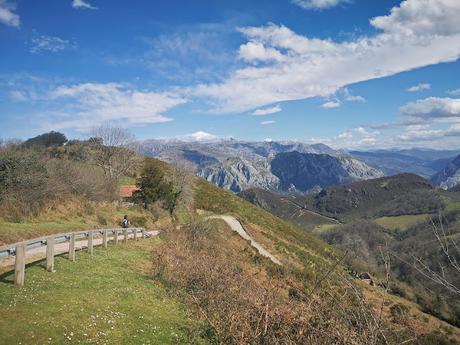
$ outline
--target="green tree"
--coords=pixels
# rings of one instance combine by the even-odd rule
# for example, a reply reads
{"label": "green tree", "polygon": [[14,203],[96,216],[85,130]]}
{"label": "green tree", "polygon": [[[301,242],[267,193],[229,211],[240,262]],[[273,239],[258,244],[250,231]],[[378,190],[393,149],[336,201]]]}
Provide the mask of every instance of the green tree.
{"label": "green tree", "polygon": [[151,160],[146,160],[141,176],[136,185],[141,189],[133,193],[133,198],[134,202],[141,204],[146,208],[150,205],[158,201],[165,201],[170,198],[171,188],[171,184],[166,181],[165,178],[164,172],[156,162]]}
{"label": "green tree", "polygon": [[52,131],[51,132],[45,133],[29,139],[23,144],[28,147],[35,146],[43,147],[60,146],[67,142],[67,139],[63,133]]}

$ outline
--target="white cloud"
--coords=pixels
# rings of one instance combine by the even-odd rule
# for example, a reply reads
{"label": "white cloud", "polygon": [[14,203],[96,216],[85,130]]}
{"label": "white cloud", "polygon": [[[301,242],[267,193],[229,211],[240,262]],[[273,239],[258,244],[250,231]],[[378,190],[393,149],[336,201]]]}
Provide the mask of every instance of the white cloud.
{"label": "white cloud", "polygon": [[193,133],[184,135],[178,136],[176,138],[182,141],[213,141],[219,138],[218,136],[209,133],[204,131],[198,131]]}
{"label": "white cloud", "polygon": [[360,102],[365,103],[366,101],[367,100],[363,97],[358,95],[352,95],[348,88],[344,88],[340,91],[344,94],[344,97],[346,101],[355,102]]}
{"label": "white cloud", "polygon": [[411,102],[400,108],[400,110],[403,115],[417,118],[426,119],[430,119],[451,118],[460,116],[460,99],[447,98],[429,97],[429,98],[418,100],[414,102]]}
{"label": "white cloud", "polygon": [[79,130],[86,130],[101,123],[117,121],[122,123],[135,124],[158,123],[172,120],[161,114],[187,101],[183,98],[167,92],[159,93],[148,91],[133,90],[123,85],[115,83],[84,83],[71,86],[61,86],[54,89],[47,94],[47,101],[58,102],[57,106],[60,110],[55,113],[53,128],[73,128]]}
{"label": "white cloud", "polygon": [[252,115],[257,116],[263,116],[280,112],[283,110],[279,104],[277,105],[272,107],[260,108],[255,110],[252,114]]}
{"label": "white cloud", "polygon": [[82,0],[73,0],[72,3],[72,7],[78,9],[97,9],[97,7],[92,6],[89,2]]}
{"label": "white cloud", "polygon": [[340,4],[348,3],[351,1],[347,0],[292,0],[293,3],[305,9],[320,9],[318,10],[334,7]]}
{"label": "white cloud", "polygon": [[460,88],[458,89],[456,89],[447,91],[448,94],[454,96],[460,96]]}
{"label": "white cloud", "polygon": [[259,123],[262,125],[268,125],[273,124],[276,122],[273,120],[266,120],[268,121],[263,121]]}
{"label": "white cloud", "polygon": [[326,109],[330,109],[337,108],[341,106],[341,102],[338,100],[332,100],[334,101],[329,101],[323,104],[322,103],[322,108]]}
{"label": "white cloud", "polygon": [[30,46],[29,50],[31,53],[38,54],[42,53],[47,52],[55,53],[75,46],[72,42],[56,37],[45,35],[39,35],[33,38],[30,42]]}
{"label": "white cloud", "polygon": [[360,96],[349,95],[344,98],[348,101],[360,102],[364,102],[362,103],[366,102],[366,99],[364,97]]}
{"label": "white cloud", "polygon": [[460,124],[453,124],[446,129],[433,129],[428,127],[414,128],[408,128],[407,131],[398,137],[401,141],[406,142],[428,142],[432,143],[441,142],[452,137],[460,137]]}
{"label": "white cloud", "polygon": [[20,18],[15,12],[14,14],[15,9],[15,5],[6,1],[7,0],[0,0],[0,23],[2,23],[6,25],[18,28],[20,27]]}
{"label": "white cloud", "polygon": [[244,55],[248,66],[234,70],[224,82],[203,84],[190,88],[189,93],[209,101],[215,112],[240,112],[279,102],[316,97],[329,97],[342,88],[351,84],[392,75],[424,66],[457,60],[460,56],[460,1],[452,0],[406,0],[398,7],[394,7],[388,15],[374,18],[369,23],[380,32],[372,36],[363,36],[347,42],[335,42],[331,40],[311,38],[297,34],[285,26],[271,24],[261,27],[250,27],[240,29],[250,43],[258,47],[262,46],[269,54]]}
{"label": "white cloud", "polygon": [[418,84],[413,86],[407,89],[408,92],[418,92],[423,90],[427,90],[431,89],[431,85],[428,83],[420,83]]}
{"label": "white cloud", "polygon": [[285,60],[285,58],[282,53],[275,49],[271,48],[266,48],[262,43],[254,42],[248,42],[248,43],[241,45],[239,49],[239,57],[244,60],[249,62],[268,61],[272,60],[279,62]]}

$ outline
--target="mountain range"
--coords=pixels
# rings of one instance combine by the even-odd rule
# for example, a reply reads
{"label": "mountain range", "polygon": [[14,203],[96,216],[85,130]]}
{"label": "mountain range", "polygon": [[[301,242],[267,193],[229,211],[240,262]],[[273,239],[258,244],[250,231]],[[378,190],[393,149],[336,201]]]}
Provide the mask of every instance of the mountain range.
{"label": "mountain range", "polygon": [[313,193],[325,188],[348,183],[404,173],[413,173],[430,180],[432,183],[445,189],[451,188],[460,182],[460,151],[448,150],[415,149],[397,150],[353,151],[335,150],[324,144],[310,144],[286,141],[281,142],[269,141],[251,142],[232,139],[226,139],[206,142],[173,140],[151,140],[143,141],[140,146],[143,154],[183,167],[187,167],[199,176],[220,187],[237,193],[250,188],[257,188],[284,193]]}
{"label": "mountain range", "polygon": [[222,188],[236,192],[255,187],[286,193],[306,193],[318,191],[326,187],[356,181],[380,177],[384,175],[382,171],[373,167],[343,151],[333,149],[323,144],[310,145],[297,142],[275,142],[271,141],[255,142],[249,142],[234,140],[223,140],[211,142],[189,142],[177,141],[149,140],[141,143],[141,150],[143,154],[154,157],[179,166],[189,166],[197,175]]}

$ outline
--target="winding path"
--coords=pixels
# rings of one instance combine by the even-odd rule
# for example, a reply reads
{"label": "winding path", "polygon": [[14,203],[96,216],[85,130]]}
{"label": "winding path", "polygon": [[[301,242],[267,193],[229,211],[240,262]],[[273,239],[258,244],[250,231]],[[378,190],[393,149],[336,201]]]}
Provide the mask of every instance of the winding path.
{"label": "winding path", "polygon": [[257,242],[246,232],[241,224],[235,217],[227,215],[219,215],[217,216],[212,216],[208,218],[213,219],[221,219],[225,221],[229,225],[232,230],[236,232],[244,239],[250,242],[251,246],[255,248],[260,254],[268,258],[273,262],[279,265],[283,264],[274,256],[264,248]]}

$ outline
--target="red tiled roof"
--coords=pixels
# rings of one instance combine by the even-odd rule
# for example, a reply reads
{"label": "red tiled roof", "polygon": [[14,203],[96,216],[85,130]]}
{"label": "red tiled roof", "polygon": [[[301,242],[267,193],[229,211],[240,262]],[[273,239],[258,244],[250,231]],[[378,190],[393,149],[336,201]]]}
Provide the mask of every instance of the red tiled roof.
{"label": "red tiled roof", "polygon": [[124,186],[121,186],[119,192],[119,196],[123,198],[128,198],[132,197],[133,192],[139,190],[140,190],[140,188],[134,185],[128,185]]}

